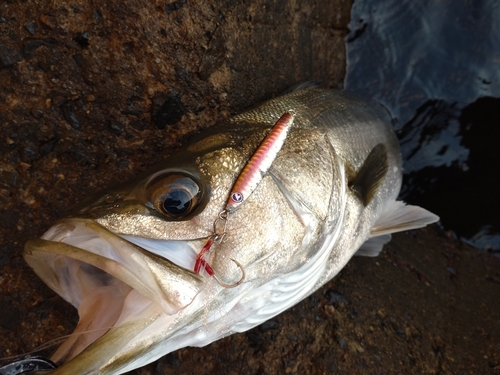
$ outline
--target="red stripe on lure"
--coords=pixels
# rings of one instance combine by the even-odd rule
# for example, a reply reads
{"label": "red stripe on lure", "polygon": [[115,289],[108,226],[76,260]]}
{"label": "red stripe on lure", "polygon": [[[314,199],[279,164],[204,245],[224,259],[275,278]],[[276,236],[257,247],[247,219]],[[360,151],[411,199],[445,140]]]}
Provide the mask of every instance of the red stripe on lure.
{"label": "red stripe on lure", "polygon": [[226,211],[230,213],[237,209],[251,194],[256,188],[272,164],[283,145],[287,136],[288,132],[292,125],[296,115],[293,110],[290,110],[282,115],[265,138],[247,163],[238,177],[232,189],[226,205]]}
{"label": "red stripe on lure", "polygon": [[226,208],[220,213],[214,223],[214,231],[196,258],[194,272],[199,273],[202,268],[222,286],[226,288],[232,288],[242,283],[245,278],[245,271],[242,265],[234,259],[230,259],[242,270],[242,276],[238,282],[231,284],[226,284],[219,279],[212,268],[204,258],[205,254],[211,249],[213,245],[221,241],[226,236],[226,227],[229,214],[238,208],[251,194],[256,188],[272,164],[283,145],[297,113],[290,109],[287,113],[283,114],[273,127],[244,167],[236,181],[226,204]]}

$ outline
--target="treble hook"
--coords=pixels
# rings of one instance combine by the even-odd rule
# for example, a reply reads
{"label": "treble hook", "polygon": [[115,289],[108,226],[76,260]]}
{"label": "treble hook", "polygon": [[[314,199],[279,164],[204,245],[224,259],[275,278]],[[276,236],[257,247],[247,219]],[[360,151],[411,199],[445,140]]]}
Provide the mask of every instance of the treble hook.
{"label": "treble hook", "polygon": [[203,267],[208,274],[214,277],[217,282],[222,286],[226,288],[233,288],[242,283],[246,276],[244,268],[237,260],[231,259],[241,270],[242,276],[239,281],[233,284],[227,284],[221,281],[215,274],[213,269],[204,258],[205,253],[208,252],[215,243],[221,243],[226,235],[227,225],[230,213],[234,212],[252,193],[257,187],[277,156],[283,145],[296,116],[296,111],[290,110],[282,115],[269,132],[244,167],[237,178],[230,193],[224,210],[221,211],[213,224],[213,232],[202,249],[196,257],[194,272],[199,273]]}
{"label": "treble hook", "polygon": [[244,268],[239,262],[232,258],[230,260],[234,262],[240,269],[242,273],[240,280],[233,284],[227,284],[221,281],[214,273],[213,276],[217,283],[223,287],[228,288],[233,288],[241,284],[244,280],[246,276],[246,274]]}

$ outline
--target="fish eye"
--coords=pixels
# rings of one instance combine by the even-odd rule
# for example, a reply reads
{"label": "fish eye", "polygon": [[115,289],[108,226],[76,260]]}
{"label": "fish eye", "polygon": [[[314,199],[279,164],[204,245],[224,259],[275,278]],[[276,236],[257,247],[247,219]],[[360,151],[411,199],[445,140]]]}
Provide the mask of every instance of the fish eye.
{"label": "fish eye", "polygon": [[189,176],[181,174],[167,174],[154,179],[147,187],[146,194],[149,201],[157,210],[169,218],[175,220],[180,220],[184,219],[194,212],[201,200],[202,190],[198,184]]}

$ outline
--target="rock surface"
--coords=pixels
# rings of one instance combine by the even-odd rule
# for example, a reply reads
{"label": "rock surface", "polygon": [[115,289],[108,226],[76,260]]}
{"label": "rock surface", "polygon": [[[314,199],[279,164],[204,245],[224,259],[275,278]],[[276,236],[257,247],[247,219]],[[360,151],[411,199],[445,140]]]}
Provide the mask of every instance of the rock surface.
{"label": "rock surface", "polygon": [[[302,4],[290,1],[214,1],[209,4],[183,0],[164,2],[111,0],[103,3],[74,0],[29,1],[21,2],[8,1],[0,3],[0,287],[0,357],[22,354],[71,332],[77,321],[76,311],[41,283],[22,259],[22,247],[28,239],[35,238],[89,194],[130,177],[174,152],[186,137],[256,103],[278,94],[297,82],[322,78],[329,87],[341,87],[345,66],[344,38],[351,2],[320,0]],[[269,322],[249,332],[229,337],[204,348],[184,348],[134,373],[141,374],[259,374],[410,373],[500,373],[500,260],[455,241],[433,227],[410,234],[397,235],[378,259],[354,258],[337,278],[302,303]]]}

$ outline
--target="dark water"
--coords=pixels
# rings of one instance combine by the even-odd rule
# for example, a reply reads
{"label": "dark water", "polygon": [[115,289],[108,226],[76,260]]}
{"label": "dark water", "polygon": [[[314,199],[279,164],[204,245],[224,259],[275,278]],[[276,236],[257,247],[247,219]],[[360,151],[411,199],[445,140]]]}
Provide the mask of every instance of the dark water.
{"label": "dark water", "polygon": [[438,214],[445,229],[453,231],[457,236],[480,248],[500,254],[500,1],[490,0],[355,0],[351,13],[350,33],[347,39],[348,61],[345,89],[371,96],[388,108],[394,119],[394,126],[400,139],[405,163],[405,178],[401,198],[411,203],[420,205]]}

